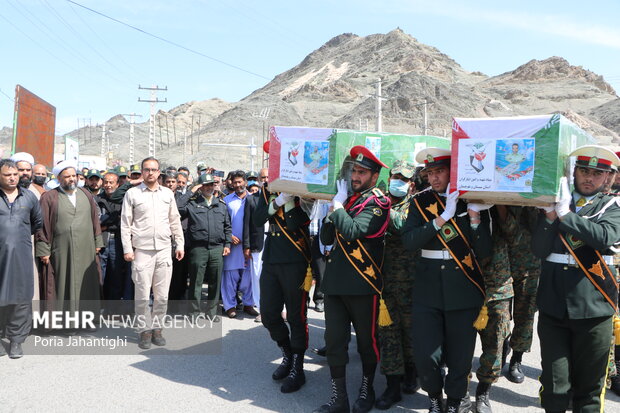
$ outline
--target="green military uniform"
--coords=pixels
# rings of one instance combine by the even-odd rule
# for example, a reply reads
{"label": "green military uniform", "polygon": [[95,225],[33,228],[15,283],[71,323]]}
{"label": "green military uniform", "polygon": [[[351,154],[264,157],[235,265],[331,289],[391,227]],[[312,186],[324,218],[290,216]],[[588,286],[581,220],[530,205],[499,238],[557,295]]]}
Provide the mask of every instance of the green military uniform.
{"label": "green military uniform", "polygon": [[[269,230],[265,241],[262,258],[263,264],[260,279],[260,304],[262,324],[267,328],[271,337],[283,351],[283,360],[280,373],[274,372],[273,378],[278,381],[286,376],[297,381],[293,384],[283,384],[281,391],[285,393],[296,390],[306,381],[299,378],[303,375],[303,355],[308,346],[307,306],[306,301],[308,293],[303,288],[310,255],[308,236],[309,217],[302,209],[297,197],[279,207],[275,202],[276,196],[268,191],[267,186],[263,186],[257,205],[253,213],[254,225],[261,228],[269,221]],[[291,332],[280,315],[285,304],[287,312],[287,320]],[[289,374],[294,372],[296,376],[291,378]]]}
{"label": "green military uniform", "polygon": [[[434,259],[421,257],[417,265],[413,292],[412,329],[415,362],[421,382],[422,387],[432,399],[440,396],[444,388],[449,399],[460,400],[467,394],[468,380],[474,351],[476,334],[473,324],[483,303],[484,296],[476,286],[471,282],[453,259]],[[413,252],[420,250],[441,251],[445,248],[437,236],[438,230],[434,225],[434,221],[427,222],[413,202],[403,232],[403,242],[406,248]],[[465,201],[458,200],[454,220],[471,246],[478,260],[489,256],[491,252],[491,241],[488,224],[484,222],[476,227],[470,225]],[[441,361],[445,361],[449,371],[444,383],[440,367]],[[415,195],[414,197],[424,197],[433,196],[430,188]],[[442,202],[446,202],[445,197],[440,195]]]}
{"label": "green military uniform", "polygon": [[[615,311],[578,266],[545,261],[542,265],[537,301],[539,312],[538,332],[541,344],[542,367],[540,396],[542,407],[550,411],[562,411],[567,409],[571,391],[573,392],[573,411],[599,411],[602,403],[602,394],[612,333],[612,316]],[[609,247],[620,239],[620,208],[616,203],[606,209],[603,214],[597,215],[613,197],[599,193],[592,200],[591,204],[583,207],[579,212],[566,214],[562,221],[556,220],[551,223],[542,216],[532,237],[533,252],[541,258],[546,258],[550,253],[567,254],[567,250],[557,233],[569,234],[591,246],[604,255],[613,255]]]}
{"label": "green military uniform", "polygon": [[393,323],[388,326],[383,326],[379,328],[381,363],[381,373],[385,375],[405,375],[405,365],[414,365],[413,348],[411,337],[411,310],[415,261],[416,255],[409,252],[404,248],[400,235],[408,214],[412,195],[407,195],[397,204],[392,206],[390,213],[390,220],[386,237],[386,252],[383,273],[383,296]]}
{"label": "green military uniform", "polygon": [[[189,252],[189,288],[191,311],[198,314],[201,310],[202,285],[204,280],[208,284],[207,303],[205,314],[211,318],[215,317],[220,298],[223,263],[223,248],[230,248],[232,240],[232,230],[230,218],[225,201],[213,196],[208,200],[200,193],[193,193],[189,191],[177,200],[177,207],[182,218],[188,218],[187,241]],[[199,185],[213,183],[211,175],[202,175],[199,181]]]}
{"label": "green military uniform", "polygon": [[345,208],[335,210],[326,220],[321,232],[321,243],[334,246],[327,261],[323,282],[321,288],[325,296],[326,332],[325,330],[326,354],[329,366],[345,366],[348,362],[348,346],[351,331],[350,326],[352,322],[356,332],[358,350],[363,363],[376,364],[379,359],[376,333],[379,298],[376,292],[351,264],[344,251],[336,241],[336,230],[340,233],[349,244],[359,239],[374,262],[383,263],[384,237],[366,238],[367,236],[379,233],[389,218],[389,212],[385,208],[384,203],[389,201],[378,189],[373,187],[348,199]]}

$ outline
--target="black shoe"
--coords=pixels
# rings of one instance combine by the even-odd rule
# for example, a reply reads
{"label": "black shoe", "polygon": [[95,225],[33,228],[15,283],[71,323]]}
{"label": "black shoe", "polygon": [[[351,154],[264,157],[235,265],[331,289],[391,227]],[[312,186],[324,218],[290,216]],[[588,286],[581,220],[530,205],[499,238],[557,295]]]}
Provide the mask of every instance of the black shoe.
{"label": "black shoe", "polygon": [[610,379],[611,384],[610,389],[612,392],[618,396],[620,396],[620,374],[615,375],[617,376],[612,376]]}
{"label": "black shoe", "polygon": [[325,312],[324,311],[324,302],[322,301],[317,301],[319,302],[315,302],[315,311],[321,313]]}
{"label": "black shoe", "polygon": [[14,359],[18,359],[22,357],[23,357],[23,351],[20,343],[15,342],[11,342],[10,345],[9,354],[9,358]]}
{"label": "black shoe", "polygon": [[375,403],[375,407],[380,410],[386,410],[396,403],[402,400],[400,388],[401,376],[393,375],[386,376],[387,380],[387,387],[383,394],[377,399]]}
{"label": "black shoe", "polygon": [[292,352],[289,346],[281,347],[283,358],[281,363],[276,370],[272,373],[272,379],[277,381],[281,380],[285,378],[289,375],[292,365]]}
{"label": "black shoe", "polygon": [[151,347],[152,333],[151,331],[147,331],[140,333],[138,345],[141,349],[150,349]]}
{"label": "black shoe", "polygon": [[429,397],[430,404],[429,409],[429,413],[444,413],[443,407],[442,404],[442,398],[440,397]]}
{"label": "black shoe", "polygon": [[479,383],[476,391],[475,404],[475,408],[474,413],[492,413],[489,396],[490,392],[491,384],[487,383]]}
{"label": "black shoe", "polygon": [[352,413],[365,413],[370,411],[375,403],[375,394],[371,378],[367,376],[362,376],[362,382],[360,388],[358,397],[354,404],[352,409]]}
{"label": "black shoe", "polygon": [[315,413],[349,413],[350,409],[346,387],[346,380],[343,376],[342,378],[331,379],[332,389],[332,394],[329,402],[321,406],[312,412]]}
{"label": "black shoe", "polygon": [[521,366],[521,362],[519,361],[511,360],[509,367],[509,369],[506,377],[510,381],[514,383],[521,383],[523,382],[525,377],[522,371]]}
{"label": "black shoe", "polygon": [[470,399],[469,394],[461,399],[456,399],[448,398],[445,413],[470,413],[472,410],[472,403]]}
{"label": "black shoe", "polygon": [[402,381],[402,392],[406,394],[414,394],[421,388],[419,381],[415,365],[405,365],[405,375]]}
{"label": "black shoe", "polygon": [[289,374],[285,379],[281,387],[281,393],[291,393],[296,391],[300,389],[305,383],[305,374],[303,370],[303,361],[304,355],[296,353],[292,356],[291,368]]}
{"label": "black shoe", "polygon": [[503,368],[506,364],[508,355],[510,354],[511,350],[510,344],[511,334],[509,334],[505,339],[502,346],[502,362],[501,366],[502,370]]}
{"label": "black shoe", "polygon": [[315,353],[320,356],[325,357],[326,355],[326,346],[324,346],[320,348],[313,348],[311,351]]}

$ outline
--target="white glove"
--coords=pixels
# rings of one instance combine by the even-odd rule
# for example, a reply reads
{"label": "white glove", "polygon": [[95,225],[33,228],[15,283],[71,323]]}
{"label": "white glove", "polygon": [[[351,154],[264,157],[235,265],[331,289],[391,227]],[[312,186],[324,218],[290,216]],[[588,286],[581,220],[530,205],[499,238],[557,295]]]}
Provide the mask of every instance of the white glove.
{"label": "white glove", "polygon": [[493,204],[482,204],[474,203],[470,203],[467,205],[467,209],[472,211],[474,212],[478,212],[482,211],[487,210],[494,206]]}
{"label": "white glove", "polygon": [[334,209],[342,208],[348,197],[348,190],[347,181],[343,179],[337,181],[337,192],[332,201],[332,205]]}
{"label": "white glove", "polygon": [[549,213],[553,212],[555,209],[555,204],[554,204],[550,206],[543,206],[537,207],[541,210],[548,214]]}
{"label": "white glove", "polygon": [[459,194],[458,190],[447,195],[445,208],[443,213],[439,216],[446,221],[450,220],[454,215],[456,211],[457,203]]}
{"label": "white glove", "polygon": [[274,200],[277,206],[279,207],[294,199],[294,195],[289,194],[282,192]]}
{"label": "white glove", "polygon": [[572,195],[569,188],[568,181],[566,177],[562,177],[560,180],[559,195],[559,200],[555,206],[555,210],[558,216],[558,217],[562,217],[570,212],[570,204],[572,199]]}

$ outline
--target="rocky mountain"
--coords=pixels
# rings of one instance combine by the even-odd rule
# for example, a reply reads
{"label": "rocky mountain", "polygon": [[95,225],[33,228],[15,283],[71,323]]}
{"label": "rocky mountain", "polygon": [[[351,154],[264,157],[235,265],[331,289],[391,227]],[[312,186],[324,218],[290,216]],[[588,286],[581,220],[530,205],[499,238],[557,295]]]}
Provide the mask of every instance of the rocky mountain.
{"label": "rocky mountain", "polygon": [[[530,61],[512,71],[491,77],[479,72],[468,72],[452,59],[435,48],[421,43],[398,28],[386,34],[378,34],[362,37],[348,33],[334,37],[294,67],[278,75],[267,84],[236,103],[229,103],[216,99],[185,103],[166,112],[160,111],[155,120],[156,153],[165,163],[194,165],[200,160],[221,169],[250,168],[250,150],[246,148],[223,148],[204,144],[250,144],[253,138],[259,149],[255,167],[261,164],[261,146],[267,125],[329,127],[375,130],[375,83],[381,78],[383,131],[419,134],[424,130],[424,99],[427,103],[427,130],[430,135],[448,136],[452,117],[478,117],[531,115],[558,112],[564,114],[606,144],[620,145],[620,100],[611,86],[600,76],[581,67],[573,66],[561,57]],[[109,148],[114,158],[127,164],[129,125],[126,119],[117,116],[108,121]],[[71,131],[71,135],[81,137],[83,153],[96,154],[107,151],[107,142],[101,147],[101,126],[88,130]],[[135,160],[141,159],[148,154],[148,122],[142,118],[136,126]],[[92,135],[90,144],[86,137]]]}

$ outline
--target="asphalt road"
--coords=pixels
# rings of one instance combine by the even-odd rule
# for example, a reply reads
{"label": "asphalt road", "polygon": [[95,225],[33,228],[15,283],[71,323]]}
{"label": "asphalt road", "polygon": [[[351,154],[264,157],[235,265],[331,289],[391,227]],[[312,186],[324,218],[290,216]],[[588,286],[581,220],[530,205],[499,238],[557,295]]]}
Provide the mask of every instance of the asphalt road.
{"label": "asphalt road", "polygon": [[[241,317],[233,320],[224,319],[221,353],[213,355],[166,355],[157,350],[144,351],[141,355],[88,356],[70,355],[25,355],[22,359],[12,360],[5,356],[0,358],[0,411],[108,411],[178,411],[249,412],[269,411],[284,412],[309,412],[328,400],[330,394],[329,371],[325,359],[310,352],[305,356],[307,384],[298,392],[291,394],[280,394],[279,385],[271,380],[271,374],[279,362],[279,351],[264,328],[250,317]],[[523,356],[525,382],[517,385],[502,377],[492,389],[491,398],[494,412],[539,412],[537,378],[540,373],[539,349],[536,337],[533,351]],[[360,380],[361,366],[353,340],[351,344],[351,362],[347,370],[349,399],[355,400]],[[427,412],[427,397],[420,392],[414,395],[404,395],[402,402],[389,411],[395,412],[408,411]],[[324,325],[323,315],[310,310],[308,315],[310,327],[310,347],[322,346]],[[612,394],[606,394],[606,412],[620,412],[620,398]],[[378,395],[384,390],[385,382],[383,376],[378,375],[375,384]],[[474,376],[470,385],[470,394],[475,392],[476,380]],[[478,345],[474,362],[475,370],[480,349]]]}

